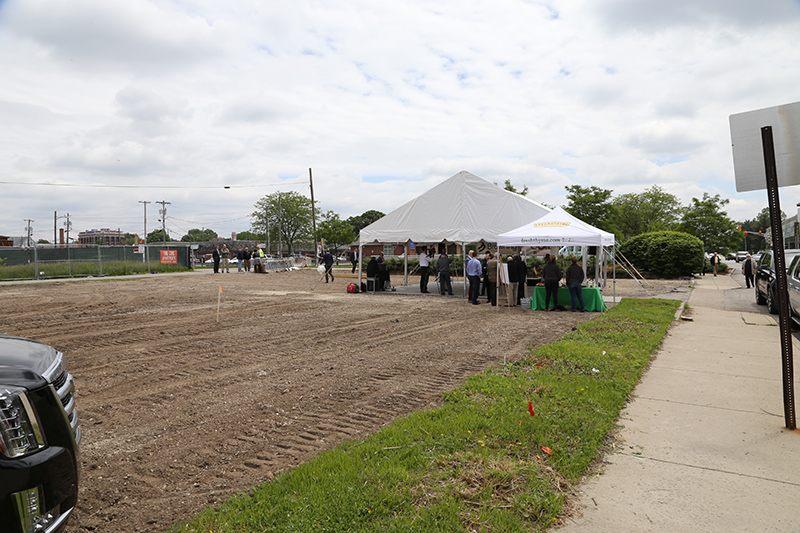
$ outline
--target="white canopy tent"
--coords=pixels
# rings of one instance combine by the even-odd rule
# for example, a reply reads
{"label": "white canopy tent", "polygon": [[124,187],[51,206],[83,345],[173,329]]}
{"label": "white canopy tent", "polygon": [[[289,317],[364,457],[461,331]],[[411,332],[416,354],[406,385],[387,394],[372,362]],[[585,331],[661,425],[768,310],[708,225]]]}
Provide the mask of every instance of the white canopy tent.
{"label": "white canopy tent", "polygon": [[[363,245],[374,242],[385,243],[406,243],[406,257],[408,256],[408,243],[432,243],[449,242],[463,245],[483,241],[496,243],[499,234],[541,217],[549,212],[548,208],[528,198],[509,191],[466,171],[461,171],[443,182],[361,230],[359,237],[359,257],[363,257]],[[362,276],[359,267],[359,282]]]}
{"label": "white canopy tent", "polygon": [[[615,235],[590,225],[573,216],[559,206],[549,213],[530,223],[499,235],[497,240],[498,246],[595,246],[598,250],[596,265],[595,278],[599,280],[598,271],[607,247],[611,248],[612,263],[615,263],[614,256]],[[601,277],[605,280],[605,268]]]}
{"label": "white canopy tent", "polygon": [[534,221],[510,231],[498,235],[497,243],[501,246],[613,246],[615,242],[615,235],[590,225],[573,216],[559,206],[549,213]]}

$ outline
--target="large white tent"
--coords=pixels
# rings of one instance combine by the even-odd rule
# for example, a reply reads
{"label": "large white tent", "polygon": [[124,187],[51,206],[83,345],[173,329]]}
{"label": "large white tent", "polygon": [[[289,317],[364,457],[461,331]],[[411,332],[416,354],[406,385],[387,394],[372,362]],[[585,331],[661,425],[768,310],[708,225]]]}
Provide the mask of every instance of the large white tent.
{"label": "large white tent", "polygon": [[508,191],[467,171],[461,171],[443,182],[361,230],[360,241],[361,245],[372,242],[403,243],[409,241],[423,243],[436,243],[444,241],[455,243],[495,242],[499,234],[520,226],[541,217],[549,212],[548,208],[528,198]]}
{"label": "large white tent", "polygon": [[[414,199],[399,207],[377,221],[362,229],[359,236],[359,257],[363,256],[363,245],[375,242],[384,243],[430,243],[449,242],[464,245],[482,241],[495,243],[499,234],[540,218],[549,212],[548,208],[526,197],[506,190],[497,185],[466,171],[461,171]],[[406,252],[406,283],[407,279],[407,256]],[[359,281],[362,274],[359,267]]]}
{"label": "large white tent", "polygon": [[549,213],[534,221],[512,230],[498,235],[497,242],[499,246],[613,246],[615,242],[615,235],[590,225],[573,216],[559,206]]}

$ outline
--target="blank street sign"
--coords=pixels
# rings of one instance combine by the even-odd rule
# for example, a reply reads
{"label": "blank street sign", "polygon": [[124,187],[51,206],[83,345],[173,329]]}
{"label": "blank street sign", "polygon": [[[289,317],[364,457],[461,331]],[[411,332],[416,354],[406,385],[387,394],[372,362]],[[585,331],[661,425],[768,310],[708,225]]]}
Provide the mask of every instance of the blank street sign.
{"label": "blank street sign", "polygon": [[741,192],[766,189],[765,166],[761,133],[761,127],[772,126],[774,142],[778,182],[779,187],[800,184],[800,102],[784,105],[736,114],[730,116],[730,125],[734,164],[734,169],[737,191]]}

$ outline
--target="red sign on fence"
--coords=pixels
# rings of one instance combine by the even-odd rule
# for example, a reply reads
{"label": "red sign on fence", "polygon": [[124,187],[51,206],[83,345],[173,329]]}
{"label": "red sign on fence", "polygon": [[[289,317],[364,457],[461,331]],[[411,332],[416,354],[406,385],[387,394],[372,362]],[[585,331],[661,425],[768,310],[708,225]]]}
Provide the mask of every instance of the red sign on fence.
{"label": "red sign on fence", "polygon": [[177,250],[160,250],[160,260],[161,264],[177,264]]}

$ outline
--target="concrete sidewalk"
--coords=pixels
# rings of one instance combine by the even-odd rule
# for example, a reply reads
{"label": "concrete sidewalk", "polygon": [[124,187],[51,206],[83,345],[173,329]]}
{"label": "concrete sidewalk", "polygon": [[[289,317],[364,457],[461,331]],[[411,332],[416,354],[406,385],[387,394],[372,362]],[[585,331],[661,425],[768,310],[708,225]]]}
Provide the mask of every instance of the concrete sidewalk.
{"label": "concrete sidewalk", "polygon": [[[580,486],[581,496],[577,516],[558,531],[570,532],[800,532],[800,432],[785,429],[780,339],[776,319],[752,303],[753,289],[743,289],[736,276],[708,276],[698,277],[686,311],[694,321],[675,324],[621,416],[620,447],[607,457],[603,471]],[[737,301],[758,312],[728,310]],[[793,348],[796,354],[800,348],[793,335]],[[794,395],[798,396],[797,378]]]}

